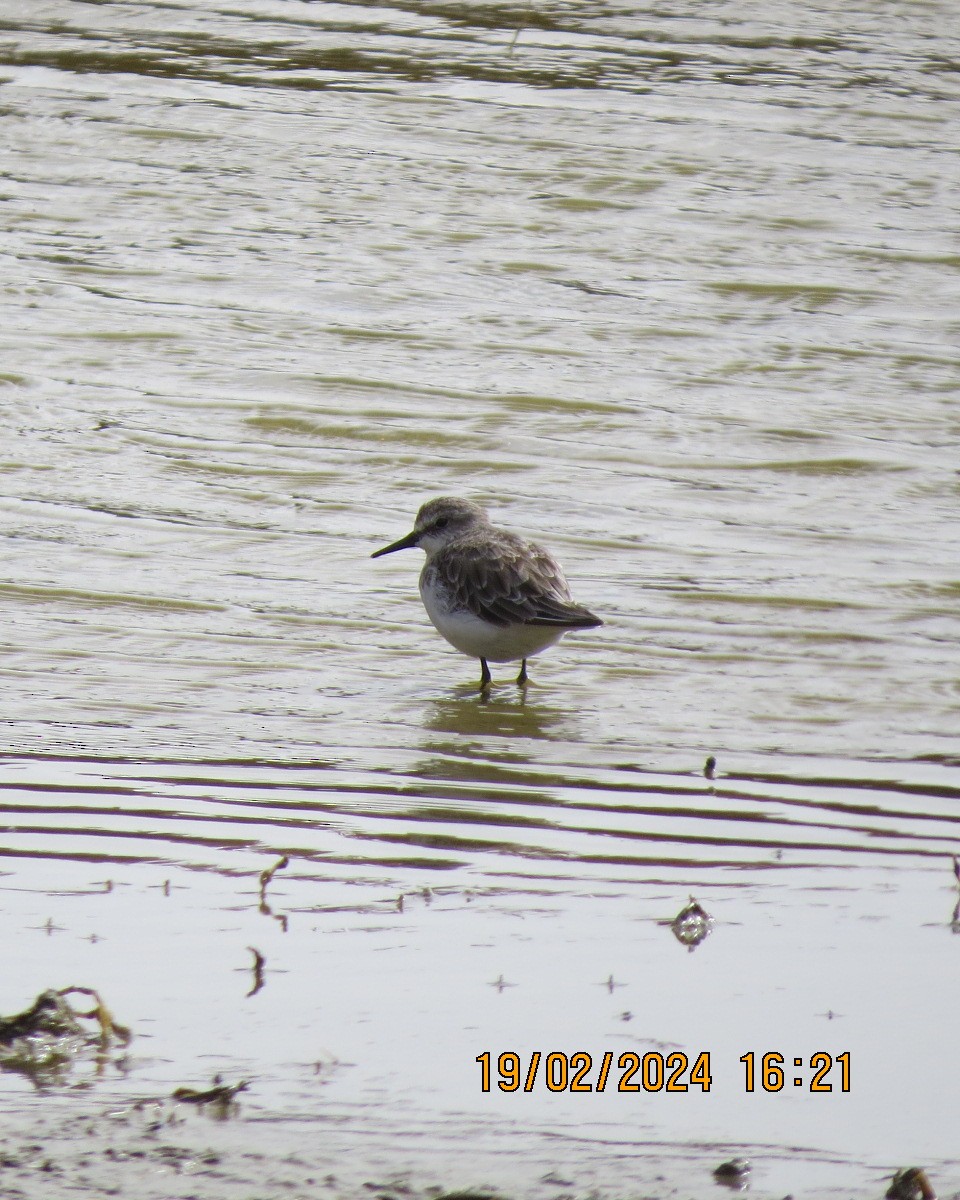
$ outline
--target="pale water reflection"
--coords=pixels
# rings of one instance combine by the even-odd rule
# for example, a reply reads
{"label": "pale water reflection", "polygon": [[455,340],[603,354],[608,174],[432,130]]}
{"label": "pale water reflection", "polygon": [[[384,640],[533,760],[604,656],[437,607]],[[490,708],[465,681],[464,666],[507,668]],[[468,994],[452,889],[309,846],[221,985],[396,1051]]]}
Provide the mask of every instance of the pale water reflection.
{"label": "pale water reflection", "polygon": [[[0,1013],[18,1012],[47,986],[94,985],[137,1036],[124,1061],[51,1097],[16,1075],[0,1076],[0,1106],[14,1149],[1,1184],[47,1200],[51,1176],[29,1146],[44,1146],[72,1194],[98,1196],[118,1179],[137,1197],[356,1194],[364,1187],[493,1186],[516,1196],[703,1194],[723,1158],[749,1156],[758,1195],[881,1196],[895,1168],[924,1164],[942,1196],[960,1190],[955,1019],[960,777],[958,390],[960,29],[949,4],[668,6],[232,3],[32,1],[0,16],[0,117],[4,129],[0,445],[1,889],[8,956]],[[410,566],[367,559],[426,497],[469,494],[506,527],[549,544],[606,626],[543,655],[525,697],[506,681],[479,700],[474,665],[441,642],[421,611]],[[480,1051],[665,1052],[711,1052],[711,1093],[480,1092]],[[851,1093],[745,1092],[741,1055],[851,1052]],[[235,1120],[154,1127],[174,1086],[205,1086],[216,1072],[253,1080]],[[712,933],[691,954],[669,928],[692,894],[714,918]],[[253,949],[263,957],[263,986],[251,994]]]}
{"label": "pale water reflection", "polygon": [[490,757],[490,739],[506,739],[497,743],[506,754],[512,746],[514,755],[530,760],[530,742],[577,740],[579,731],[576,714],[558,698],[552,703],[530,695],[508,685],[495,690],[484,698],[480,696],[475,685],[466,685],[458,689],[455,698],[436,700],[424,708],[423,730],[417,742],[423,750],[433,753],[474,759]]}

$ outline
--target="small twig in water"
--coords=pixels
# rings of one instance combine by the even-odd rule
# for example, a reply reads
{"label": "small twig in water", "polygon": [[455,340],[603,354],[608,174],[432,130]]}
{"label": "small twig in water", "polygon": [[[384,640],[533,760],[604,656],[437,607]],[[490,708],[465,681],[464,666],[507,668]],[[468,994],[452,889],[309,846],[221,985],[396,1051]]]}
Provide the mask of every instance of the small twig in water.
{"label": "small twig in water", "polygon": [[94,1000],[96,1007],[90,1013],[77,1013],[76,1016],[86,1019],[96,1019],[100,1027],[102,1042],[107,1043],[113,1035],[124,1045],[128,1044],[133,1036],[130,1029],[116,1022],[99,995],[94,989],[76,985],[61,989],[57,992],[62,998],[74,993],[79,993],[90,997]]}
{"label": "small twig in water", "polygon": [[265,895],[266,889],[275,874],[279,871],[287,867],[289,863],[289,858],[285,855],[278,860],[272,867],[268,868],[261,872],[259,877],[261,902],[265,901]]}
{"label": "small twig in water", "polygon": [[265,958],[255,947],[247,947],[254,956],[254,962],[252,967],[253,975],[253,982],[250,991],[246,992],[246,997],[253,996],[263,988],[264,984],[264,974]]}
{"label": "small twig in water", "polygon": [[248,1089],[250,1082],[243,1080],[233,1085],[222,1084],[220,1077],[216,1076],[213,1082],[214,1086],[206,1090],[202,1091],[187,1087],[177,1088],[172,1094],[172,1098],[183,1102],[200,1105],[210,1103],[226,1106],[230,1104],[238,1093]]}

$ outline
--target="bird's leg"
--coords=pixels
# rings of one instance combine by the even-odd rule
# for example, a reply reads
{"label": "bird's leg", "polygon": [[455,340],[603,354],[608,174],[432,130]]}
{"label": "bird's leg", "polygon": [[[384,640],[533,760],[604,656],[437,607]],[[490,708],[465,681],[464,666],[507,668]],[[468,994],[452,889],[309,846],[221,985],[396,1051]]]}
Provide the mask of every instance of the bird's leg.
{"label": "bird's leg", "polygon": [[516,681],[517,685],[522,687],[527,685],[528,681],[527,664],[525,657],[522,661],[521,669]]}
{"label": "bird's leg", "polygon": [[486,660],[481,657],[480,660],[482,670],[480,684],[480,690],[485,691],[490,685],[492,677]]}

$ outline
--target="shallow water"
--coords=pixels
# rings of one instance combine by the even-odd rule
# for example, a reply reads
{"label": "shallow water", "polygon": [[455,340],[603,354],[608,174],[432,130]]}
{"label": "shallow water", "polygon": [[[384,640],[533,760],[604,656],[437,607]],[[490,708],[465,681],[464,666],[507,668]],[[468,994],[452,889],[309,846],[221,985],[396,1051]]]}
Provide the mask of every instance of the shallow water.
{"label": "shallow water", "polygon": [[[0,15],[3,152],[0,662],[0,880],[10,958],[0,1013],[19,1011],[47,986],[95,985],[136,1035],[127,1064],[49,1095],[16,1076],[0,1076],[0,1109],[24,1139],[59,1136],[65,1165],[94,1117],[107,1152],[130,1103],[225,1074],[254,1080],[234,1121],[175,1125],[187,1153],[210,1142],[226,1165],[204,1167],[206,1195],[246,1196],[252,1181],[312,1197],[332,1172],[344,1196],[385,1177],[422,1187],[495,1186],[518,1195],[703,1193],[723,1158],[748,1155],[763,1194],[880,1195],[896,1167],[925,1164],[943,1196],[960,1189],[953,1005],[958,969],[952,855],[960,852],[958,410],[960,28],[948,4],[627,6],[83,3],[8,3]],[[525,698],[502,667],[487,702],[475,694],[476,667],[436,637],[416,598],[417,552],[371,562],[369,552],[406,532],[419,503],[436,494],[467,494],[562,558],[576,594],[607,621],[535,660]],[[480,1092],[480,1052],[668,1052],[711,1052],[710,1094]],[[739,1057],[754,1049],[803,1058],[804,1087],[746,1094]],[[852,1054],[850,1094],[808,1092],[814,1051]],[[708,940],[690,953],[668,927],[692,893],[716,919]],[[194,1186],[174,1155],[161,1181],[126,1158],[125,1186],[144,1198]],[[15,1185],[32,1197],[49,1184],[27,1155]],[[73,1162],[70,1186],[96,1195],[104,1180]],[[265,957],[263,988],[252,990],[252,946]],[[261,898],[259,874],[289,855]]]}

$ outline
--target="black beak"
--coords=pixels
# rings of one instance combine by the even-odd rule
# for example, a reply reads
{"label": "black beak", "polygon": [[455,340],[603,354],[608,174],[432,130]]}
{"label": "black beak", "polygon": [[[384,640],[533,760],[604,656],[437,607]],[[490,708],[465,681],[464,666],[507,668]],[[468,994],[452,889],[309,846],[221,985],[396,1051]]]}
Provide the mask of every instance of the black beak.
{"label": "black beak", "polygon": [[414,531],[395,542],[373,553],[370,558],[376,558],[397,551],[407,548],[413,547],[418,544],[420,535],[418,531]]}

